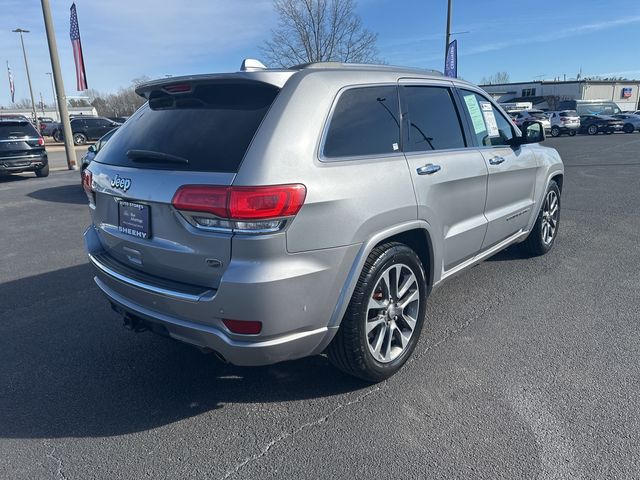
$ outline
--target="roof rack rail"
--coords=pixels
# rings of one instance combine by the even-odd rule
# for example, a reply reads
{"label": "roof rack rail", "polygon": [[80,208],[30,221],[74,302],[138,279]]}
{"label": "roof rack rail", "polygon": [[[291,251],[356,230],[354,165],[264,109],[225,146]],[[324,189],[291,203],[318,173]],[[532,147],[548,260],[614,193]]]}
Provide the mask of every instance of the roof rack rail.
{"label": "roof rack rail", "polygon": [[351,63],[328,61],[326,62],[314,62],[295,65],[288,68],[290,70],[319,69],[369,69],[395,71],[413,71],[418,73],[442,76],[443,72],[433,69],[426,69],[414,67],[404,67],[391,65],[359,63]]}

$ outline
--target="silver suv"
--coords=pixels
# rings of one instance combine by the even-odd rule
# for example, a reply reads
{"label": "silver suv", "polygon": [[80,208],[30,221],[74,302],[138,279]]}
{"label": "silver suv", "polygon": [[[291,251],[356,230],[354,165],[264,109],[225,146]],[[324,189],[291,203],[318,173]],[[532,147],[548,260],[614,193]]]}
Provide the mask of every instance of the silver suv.
{"label": "silver suv", "polygon": [[263,365],[327,352],[329,359],[343,371],[370,381],[380,381],[400,369],[415,347],[424,322],[427,298],[431,290],[455,274],[518,242],[534,256],[550,251],[558,234],[563,165],[557,151],[537,145],[545,136],[539,122],[524,124],[522,134],[484,91],[464,81],[447,78],[436,72],[384,66],[321,63],[273,71],[254,66],[235,73],[170,78],[144,84],[136,90],[149,101],[106,142],[84,174],[83,185],[89,199],[93,223],[85,233],[86,249],[98,275],[94,279],[129,328],[138,331],[148,329],[208,350],[236,365]]}

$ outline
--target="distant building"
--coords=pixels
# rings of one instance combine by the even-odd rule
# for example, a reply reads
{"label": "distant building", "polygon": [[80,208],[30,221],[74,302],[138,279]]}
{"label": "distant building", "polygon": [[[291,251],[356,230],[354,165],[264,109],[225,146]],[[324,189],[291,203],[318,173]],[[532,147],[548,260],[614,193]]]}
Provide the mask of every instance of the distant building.
{"label": "distant building", "polygon": [[622,111],[634,111],[640,109],[639,96],[640,80],[620,81],[592,80],[548,81],[542,81],[480,85],[499,103],[532,102],[534,108],[553,111],[561,100],[605,100],[615,102]]}
{"label": "distant building", "polygon": [[[69,115],[97,115],[97,112],[95,108],[91,106],[87,106],[85,107],[68,107]],[[15,114],[25,115],[29,119],[32,115],[32,111],[30,108],[24,109],[16,109],[0,107],[0,115]],[[59,122],[58,113],[54,108],[44,108],[44,115],[43,113],[43,109],[37,109],[36,112],[38,117],[50,117]]]}

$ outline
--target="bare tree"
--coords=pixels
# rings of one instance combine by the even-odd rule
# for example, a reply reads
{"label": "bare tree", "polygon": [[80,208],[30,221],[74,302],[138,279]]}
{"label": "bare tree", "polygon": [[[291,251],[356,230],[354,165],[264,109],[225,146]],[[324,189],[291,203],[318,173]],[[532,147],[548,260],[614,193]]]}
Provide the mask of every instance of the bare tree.
{"label": "bare tree", "polygon": [[148,80],[148,77],[144,76],[132,80],[131,85],[127,87],[119,89],[116,93],[104,94],[92,89],[87,91],[90,104],[95,108],[99,115],[116,117],[132,115],[146,100],[135,93],[135,86]]}
{"label": "bare tree", "polygon": [[376,60],[377,50],[376,45],[377,35],[363,27],[361,19],[355,12],[356,4],[354,0],[274,0],[273,5],[279,17],[278,27],[272,31],[272,38],[264,44],[262,51],[270,65],[285,67],[300,64],[324,61],[335,61],[357,63],[370,63]]}
{"label": "bare tree", "polygon": [[22,109],[31,109],[32,107],[31,100],[27,98],[23,98],[16,102],[15,103],[15,108]]}
{"label": "bare tree", "polygon": [[488,84],[500,84],[509,83],[510,79],[510,76],[508,72],[498,72],[488,77],[482,77],[481,84],[487,85]]}

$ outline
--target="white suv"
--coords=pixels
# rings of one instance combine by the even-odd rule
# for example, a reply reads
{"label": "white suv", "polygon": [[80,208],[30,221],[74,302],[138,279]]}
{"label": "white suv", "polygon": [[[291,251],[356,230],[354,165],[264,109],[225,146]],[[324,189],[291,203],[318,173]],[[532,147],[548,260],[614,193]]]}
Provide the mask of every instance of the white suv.
{"label": "white suv", "polygon": [[580,126],[580,118],[575,110],[565,110],[561,111],[555,111],[550,113],[551,134],[553,137],[557,137],[565,133],[571,136],[575,136]]}
{"label": "white suv", "polygon": [[546,113],[541,110],[526,110],[519,112],[515,118],[515,122],[518,127],[522,126],[524,122],[540,122],[545,130],[548,131],[551,127],[549,120]]}

